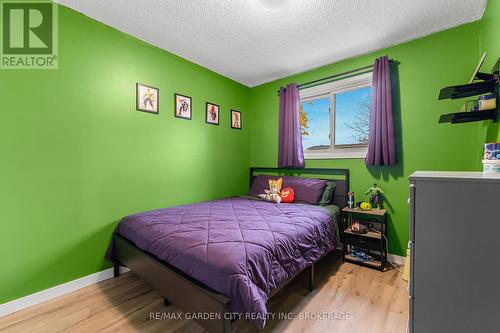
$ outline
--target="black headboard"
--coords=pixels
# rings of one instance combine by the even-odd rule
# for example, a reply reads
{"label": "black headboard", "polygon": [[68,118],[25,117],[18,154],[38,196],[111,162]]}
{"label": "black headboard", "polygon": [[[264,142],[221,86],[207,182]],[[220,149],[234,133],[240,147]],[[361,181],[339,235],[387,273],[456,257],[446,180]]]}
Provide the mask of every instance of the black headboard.
{"label": "black headboard", "polygon": [[334,194],[333,203],[341,208],[347,207],[347,205],[349,186],[349,170],[347,169],[312,168],[304,168],[300,169],[292,168],[282,168],[260,167],[250,167],[250,186],[252,185],[256,175],[263,174],[297,176],[304,176],[308,178],[314,178],[334,181],[337,185]]}

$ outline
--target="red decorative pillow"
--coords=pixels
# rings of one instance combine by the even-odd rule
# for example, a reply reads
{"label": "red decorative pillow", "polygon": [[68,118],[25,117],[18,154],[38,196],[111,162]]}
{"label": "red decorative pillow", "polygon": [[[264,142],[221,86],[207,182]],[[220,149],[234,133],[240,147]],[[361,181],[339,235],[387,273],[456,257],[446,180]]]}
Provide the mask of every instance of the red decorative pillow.
{"label": "red decorative pillow", "polygon": [[285,188],[281,190],[281,194],[282,202],[286,203],[290,203],[294,202],[295,198],[294,188]]}

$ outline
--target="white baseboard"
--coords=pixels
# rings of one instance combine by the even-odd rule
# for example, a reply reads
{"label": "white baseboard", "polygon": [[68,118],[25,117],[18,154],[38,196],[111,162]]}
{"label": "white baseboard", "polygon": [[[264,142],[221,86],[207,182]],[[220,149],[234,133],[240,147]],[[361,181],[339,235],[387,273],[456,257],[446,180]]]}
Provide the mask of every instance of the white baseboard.
{"label": "white baseboard", "polygon": [[388,260],[397,265],[404,265],[406,257],[392,254],[389,253],[388,256]]}
{"label": "white baseboard", "polygon": [[[105,270],[53,287],[12,301],[0,305],[0,317],[19,311],[66,294],[113,277],[113,267]],[[129,269],[125,267],[120,267],[120,273],[124,273],[129,271]]]}

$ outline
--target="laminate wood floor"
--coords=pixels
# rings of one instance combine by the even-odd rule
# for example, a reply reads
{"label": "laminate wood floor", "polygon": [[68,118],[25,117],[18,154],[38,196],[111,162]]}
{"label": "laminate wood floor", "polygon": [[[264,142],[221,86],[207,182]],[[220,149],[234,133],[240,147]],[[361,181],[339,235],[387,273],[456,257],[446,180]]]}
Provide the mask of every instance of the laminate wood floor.
{"label": "laminate wood floor", "polygon": [[[396,269],[389,270],[384,273],[343,262],[338,254],[333,254],[324,258],[316,268],[317,284],[315,290],[307,292],[305,274],[299,276],[269,302],[269,311],[286,318],[270,318],[263,332],[257,329],[246,320],[239,320],[233,324],[233,332],[255,333],[260,332],[376,333],[381,332],[405,333],[408,315],[408,296],[405,283]],[[13,314],[0,318],[0,332],[46,332],[50,333],[63,332],[172,332],[201,333],[206,331],[193,320],[172,318],[186,315],[172,305],[165,308],[162,298],[158,294],[130,271],[116,279],[110,279]],[[159,320],[153,316],[163,317]]]}

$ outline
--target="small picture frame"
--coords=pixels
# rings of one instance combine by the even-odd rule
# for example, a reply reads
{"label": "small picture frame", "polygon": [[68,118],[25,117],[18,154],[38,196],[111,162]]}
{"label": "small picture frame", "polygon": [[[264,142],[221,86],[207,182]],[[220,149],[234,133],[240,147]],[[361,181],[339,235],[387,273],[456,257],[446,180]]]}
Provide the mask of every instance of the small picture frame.
{"label": "small picture frame", "polygon": [[184,95],[176,93],[174,95],[174,115],[178,118],[191,120],[192,118],[192,98],[189,96]]}
{"label": "small picture frame", "polygon": [[136,83],[136,110],[138,111],[150,113],[155,114],[159,114],[159,89],[151,86],[140,83]]}
{"label": "small picture frame", "polygon": [[231,110],[231,128],[236,129],[242,129],[242,121],[241,112],[236,110]]}
{"label": "small picture frame", "polygon": [[205,119],[207,124],[218,125],[219,125],[219,116],[220,106],[216,104],[208,102],[206,102],[206,119]]}

